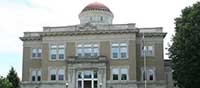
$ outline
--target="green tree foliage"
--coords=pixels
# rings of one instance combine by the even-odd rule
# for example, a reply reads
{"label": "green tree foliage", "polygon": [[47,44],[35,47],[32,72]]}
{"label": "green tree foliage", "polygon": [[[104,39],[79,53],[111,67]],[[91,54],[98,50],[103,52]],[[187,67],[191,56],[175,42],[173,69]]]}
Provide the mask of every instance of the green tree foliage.
{"label": "green tree foliage", "polygon": [[182,10],[182,15],[179,17],[175,19],[175,26],[176,24],[175,31],[175,35],[172,40],[173,42],[169,49],[169,56],[172,60],[173,76],[174,80],[176,81],[179,88],[200,88],[200,2],[197,2],[190,7],[186,7],[186,8]]}
{"label": "green tree foliage", "polygon": [[12,88],[19,88],[20,86],[20,81],[19,77],[18,77],[16,72],[13,67],[12,67],[9,72],[7,76],[7,78],[9,81],[13,86]]}
{"label": "green tree foliage", "polygon": [[0,88],[12,88],[12,84],[5,78],[1,76],[0,77]]}

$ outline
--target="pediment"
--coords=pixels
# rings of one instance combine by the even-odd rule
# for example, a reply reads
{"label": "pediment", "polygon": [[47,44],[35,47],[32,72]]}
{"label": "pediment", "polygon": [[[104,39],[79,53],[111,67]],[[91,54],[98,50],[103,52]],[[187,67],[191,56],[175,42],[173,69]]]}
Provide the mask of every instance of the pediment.
{"label": "pediment", "polygon": [[79,31],[87,31],[96,30],[98,28],[96,26],[89,23],[85,23],[87,24],[81,25],[79,27]]}

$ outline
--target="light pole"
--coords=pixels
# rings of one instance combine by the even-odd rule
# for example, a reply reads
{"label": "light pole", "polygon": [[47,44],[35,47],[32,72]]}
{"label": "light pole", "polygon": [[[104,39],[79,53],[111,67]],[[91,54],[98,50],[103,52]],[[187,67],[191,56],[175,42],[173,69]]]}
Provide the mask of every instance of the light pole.
{"label": "light pole", "polygon": [[102,83],[99,83],[100,88],[102,88]]}
{"label": "light pole", "polygon": [[67,88],[68,88],[68,83],[67,81],[65,85],[66,87]]}

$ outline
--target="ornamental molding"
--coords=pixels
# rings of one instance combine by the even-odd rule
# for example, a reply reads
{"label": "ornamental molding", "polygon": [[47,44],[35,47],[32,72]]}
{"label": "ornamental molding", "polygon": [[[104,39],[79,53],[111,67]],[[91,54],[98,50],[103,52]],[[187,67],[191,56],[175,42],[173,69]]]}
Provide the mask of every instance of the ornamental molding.
{"label": "ornamental molding", "polygon": [[[164,38],[165,37],[167,33],[163,32],[151,32],[147,33],[144,33],[144,37],[163,37]],[[143,34],[141,33],[139,33],[135,36],[139,37],[143,37]]]}
{"label": "ornamental molding", "polygon": [[[123,30],[125,29],[121,30],[91,30],[91,28],[94,28],[96,26],[92,26],[88,24],[89,25],[83,26],[83,30],[82,28],[83,31],[74,31],[58,32],[38,32],[38,35],[36,36],[29,36],[21,37],[19,38],[23,41],[38,41],[42,40],[42,37],[55,36],[70,36],[85,35],[95,35],[110,34],[127,34],[136,33],[137,38],[138,37],[142,37],[142,33],[141,32],[140,34],[138,29],[127,29]],[[147,37],[163,37],[163,38],[165,37],[167,33],[159,32],[147,32],[149,33],[144,33],[144,36]],[[89,31],[88,28],[90,28],[90,29]]]}
{"label": "ornamental molding", "polygon": [[23,41],[41,41],[43,39],[40,37],[21,37],[19,38]]}
{"label": "ornamental molding", "polygon": [[90,30],[92,29],[85,31],[76,31],[62,32],[45,32],[41,33],[41,36],[66,36],[81,35],[91,35],[106,34],[126,34],[139,32],[136,30],[128,30],[130,29],[124,30]]}
{"label": "ornamental molding", "polygon": [[77,31],[92,31],[97,30],[97,26],[95,26],[89,23],[85,23],[87,24],[81,25],[79,26],[79,30]]}

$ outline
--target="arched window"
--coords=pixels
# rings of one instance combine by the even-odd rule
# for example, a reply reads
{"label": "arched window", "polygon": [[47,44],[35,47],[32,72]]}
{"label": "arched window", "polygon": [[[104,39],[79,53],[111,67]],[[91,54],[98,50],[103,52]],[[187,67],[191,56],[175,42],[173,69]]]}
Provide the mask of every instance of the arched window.
{"label": "arched window", "polygon": [[37,77],[37,81],[40,81],[41,79],[41,72],[42,71],[38,70]]}
{"label": "arched window", "polygon": [[154,71],[156,70],[151,69],[147,69],[147,73],[145,73],[145,70],[142,70],[142,79],[143,81],[146,80],[152,81],[156,79],[155,78],[154,75],[155,77],[155,72]]}
{"label": "arched window", "polygon": [[32,75],[31,80],[34,81],[36,81],[36,70],[32,70],[31,74],[32,72]]}
{"label": "arched window", "polygon": [[41,70],[39,69],[32,69],[31,72],[31,81],[41,81],[41,77],[42,73],[41,75]]}
{"label": "arched window", "polygon": [[117,68],[112,68],[112,80],[128,80],[128,68],[126,67],[115,67]]}

